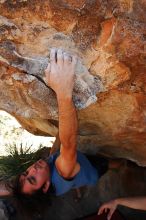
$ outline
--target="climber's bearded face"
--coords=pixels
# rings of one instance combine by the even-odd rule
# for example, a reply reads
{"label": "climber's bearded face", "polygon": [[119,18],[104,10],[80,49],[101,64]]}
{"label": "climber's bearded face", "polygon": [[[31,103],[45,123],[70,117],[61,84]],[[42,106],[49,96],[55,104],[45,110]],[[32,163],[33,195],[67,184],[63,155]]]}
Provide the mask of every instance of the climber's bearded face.
{"label": "climber's bearded face", "polygon": [[31,195],[32,194],[36,192],[37,190],[42,189],[42,190],[45,194],[48,190],[50,185],[50,170],[48,164],[43,160],[39,160],[31,166],[23,173],[21,175],[19,180],[21,185],[21,189],[22,193]]}

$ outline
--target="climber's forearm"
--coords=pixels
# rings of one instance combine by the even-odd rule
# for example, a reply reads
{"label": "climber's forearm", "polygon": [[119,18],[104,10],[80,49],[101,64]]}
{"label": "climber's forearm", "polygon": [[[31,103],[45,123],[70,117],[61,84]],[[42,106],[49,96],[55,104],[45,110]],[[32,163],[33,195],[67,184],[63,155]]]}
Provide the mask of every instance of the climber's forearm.
{"label": "climber's forearm", "polygon": [[61,146],[61,151],[67,151],[68,153],[68,155],[76,154],[77,138],[77,130],[78,126],[76,110],[72,100],[72,97],[61,97],[59,94],[57,98],[58,99],[59,113],[59,135],[62,147]]}
{"label": "climber's forearm", "polygon": [[120,205],[135,209],[144,210],[146,210],[146,197],[130,197],[128,198],[119,198],[115,200],[117,205]]}

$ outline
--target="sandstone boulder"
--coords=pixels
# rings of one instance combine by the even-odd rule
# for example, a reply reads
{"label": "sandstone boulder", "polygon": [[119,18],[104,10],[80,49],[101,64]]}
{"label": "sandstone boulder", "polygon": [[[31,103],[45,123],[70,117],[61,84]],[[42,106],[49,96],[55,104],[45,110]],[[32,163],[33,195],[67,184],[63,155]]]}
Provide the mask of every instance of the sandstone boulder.
{"label": "sandstone boulder", "polygon": [[78,141],[79,147],[82,151],[94,154],[98,152],[113,157],[121,157],[129,159],[141,165],[146,166],[146,61],[146,2],[142,0],[121,0],[115,1],[83,0],[79,1],[67,0],[46,0],[42,1],[38,0],[0,0],[0,109],[4,110],[13,115],[22,125],[27,130],[37,135],[56,136],[58,129],[58,113],[57,104],[54,92],[47,86],[43,80],[44,69],[49,61],[49,50],[53,47],[61,48],[70,53],[78,55],[80,60],[76,70],[76,80],[73,97],[76,106],[78,110],[79,126],[79,136]]}

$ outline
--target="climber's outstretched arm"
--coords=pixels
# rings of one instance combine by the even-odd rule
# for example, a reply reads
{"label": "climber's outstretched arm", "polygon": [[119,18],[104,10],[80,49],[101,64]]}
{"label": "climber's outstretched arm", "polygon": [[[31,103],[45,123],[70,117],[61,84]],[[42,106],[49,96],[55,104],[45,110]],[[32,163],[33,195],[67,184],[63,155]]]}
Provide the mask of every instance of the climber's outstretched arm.
{"label": "climber's outstretched arm", "polygon": [[61,143],[60,155],[56,161],[56,167],[61,176],[68,178],[75,176],[80,169],[80,165],[77,162],[77,154],[76,150],[77,144],[77,128],[78,126],[76,110],[74,104],[72,100],[72,93],[74,84],[75,68],[77,60],[76,57],[68,55],[61,50],[52,49],[50,56],[50,63],[47,68],[45,81],[56,93],[58,103],[59,115],[59,136]]}

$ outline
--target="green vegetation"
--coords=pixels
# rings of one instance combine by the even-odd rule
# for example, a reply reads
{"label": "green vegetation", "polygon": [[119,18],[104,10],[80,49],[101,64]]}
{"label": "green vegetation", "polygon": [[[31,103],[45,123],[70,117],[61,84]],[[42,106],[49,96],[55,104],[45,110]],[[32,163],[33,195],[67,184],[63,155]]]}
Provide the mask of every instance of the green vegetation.
{"label": "green vegetation", "polygon": [[[52,143],[48,138],[40,137],[40,138],[35,136],[24,130],[18,122],[11,116],[5,112],[1,111],[0,112],[0,180],[4,180],[16,175],[24,171],[25,170],[33,163],[41,157],[45,157],[44,152],[47,157],[48,154],[48,150]],[[45,153],[42,148],[46,145],[46,148]]]}
{"label": "green vegetation", "polygon": [[[19,145],[19,151],[15,143],[12,145],[7,145],[6,149],[7,149],[8,156],[1,156],[0,159],[0,180],[2,180],[7,179],[20,173],[27,169],[27,167],[28,167],[37,160],[38,160],[38,156],[36,152],[32,152],[31,150],[31,146],[23,146],[22,142],[20,147]],[[42,147],[41,145],[40,148]]]}

